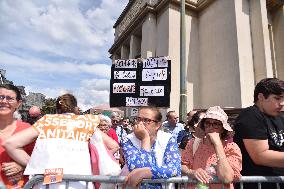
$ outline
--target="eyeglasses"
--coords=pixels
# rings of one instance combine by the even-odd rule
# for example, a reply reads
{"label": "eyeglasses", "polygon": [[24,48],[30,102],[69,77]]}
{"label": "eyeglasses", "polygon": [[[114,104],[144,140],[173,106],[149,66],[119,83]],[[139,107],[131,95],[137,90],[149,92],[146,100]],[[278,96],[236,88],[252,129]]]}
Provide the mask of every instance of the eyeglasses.
{"label": "eyeglasses", "polygon": [[112,123],[119,123],[121,121],[117,120],[112,120]]}
{"label": "eyeglasses", "polygon": [[222,123],[218,121],[213,121],[205,120],[204,124],[206,128],[207,127],[210,128],[208,127],[213,127],[215,129],[220,129],[218,128],[223,127]]}
{"label": "eyeglasses", "polygon": [[4,95],[0,95],[0,99],[2,102],[5,98],[8,103],[12,103],[17,99],[9,96]]}
{"label": "eyeglasses", "polygon": [[135,122],[140,122],[141,121],[145,124],[149,124],[153,122],[157,122],[155,123],[159,122],[157,120],[147,119],[149,118],[136,117],[135,120]]}

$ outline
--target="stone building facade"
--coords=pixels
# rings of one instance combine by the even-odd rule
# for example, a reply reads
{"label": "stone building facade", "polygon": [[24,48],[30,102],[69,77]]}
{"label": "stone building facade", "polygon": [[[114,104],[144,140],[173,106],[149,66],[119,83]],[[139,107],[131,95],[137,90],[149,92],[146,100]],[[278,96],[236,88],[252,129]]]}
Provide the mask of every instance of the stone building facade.
{"label": "stone building facade", "polygon": [[[277,77],[284,80],[284,9],[282,0],[186,0],[186,14],[185,18],[186,28],[186,51],[187,101],[187,110],[205,108],[214,105],[225,107],[242,108],[253,104],[253,92],[255,84],[264,77]],[[115,41],[109,50],[112,59],[146,58],[160,56],[169,56],[172,61],[171,96],[170,109],[179,111],[180,69],[180,1],[176,0],[130,0],[115,24]]]}

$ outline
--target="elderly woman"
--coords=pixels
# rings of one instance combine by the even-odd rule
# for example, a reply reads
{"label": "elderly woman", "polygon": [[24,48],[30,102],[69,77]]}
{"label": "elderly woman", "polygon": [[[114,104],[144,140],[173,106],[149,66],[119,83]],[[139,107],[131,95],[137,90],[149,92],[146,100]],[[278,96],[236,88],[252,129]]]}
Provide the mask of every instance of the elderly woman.
{"label": "elderly woman", "polygon": [[[13,115],[21,104],[22,100],[20,92],[16,86],[9,84],[2,84],[0,87],[0,139],[1,143],[20,131],[24,130],[32,126],[31,125],[20,120],[14,119]],[[0,177],[0,181],[4,182],[7,188],[13,187],[17,187],[22,188],[24,184],[28,179],[27,177],[23,177],[23,170],[26,167],[17,163],[9,156],[4,148],[0,145],[0,166],[1,170]],[[31,154],[33,147],[33,143],[24,147],[24,150],[29,154]]]}
{"label": "elderly woman", "polygon": [[[210,184],[209,183],[213,176],[218,178],[221,182],[225,183],[225,188],[232,189],[233,187],[232,181],[240,178],[242,176],[240,174],[242,162],[242,158],[240,150],[236,143],[230,142],[226,140],[228,133],[233,131],[227,122],[228,118],[227,114],[218,106],[208,108],[204,117],[201,121],[200,126],[204,131],[205,136],[197,144],[194,139],[190,140],[182,154],[182,171],[183,173],[196,179],[202,184],[206,184],[210,185],[210,189],[217,189],[221,188],[221,184]],[[189,188],[194,188],[194,185],[189,185]]]}
{"label": "elderly woman", "polygon": [[100,122],[98,126],[99,129],[110,137],[118,143],[119,143],[118,141],[118,137],[114,129],[110,127],[112,126],[111,120],[108,116],[100,115]]}

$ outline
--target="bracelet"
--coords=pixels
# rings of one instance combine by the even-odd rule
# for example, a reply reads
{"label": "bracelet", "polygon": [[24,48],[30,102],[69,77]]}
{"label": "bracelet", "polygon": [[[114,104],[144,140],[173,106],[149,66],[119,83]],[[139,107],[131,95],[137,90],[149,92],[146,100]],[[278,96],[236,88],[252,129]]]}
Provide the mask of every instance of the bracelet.
{"label": "bracelet", "polygon": [[216,153],[217,161],[217,162],[225,158],[224,156],[220,156],[217,154]]}

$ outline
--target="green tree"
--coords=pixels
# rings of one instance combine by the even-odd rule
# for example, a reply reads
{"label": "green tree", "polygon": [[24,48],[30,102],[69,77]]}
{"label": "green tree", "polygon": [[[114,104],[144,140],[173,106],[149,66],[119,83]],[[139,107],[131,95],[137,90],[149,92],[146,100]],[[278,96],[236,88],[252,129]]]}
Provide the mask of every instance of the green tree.
{"label": "green tree", "polygon": [[55,99],[51,98],[47,98],[49,99],[46,99],[43,106],[42,107],[42,112],[43,116],[45,114],[55,114],[56,112],[56,99],[54,98]]}

